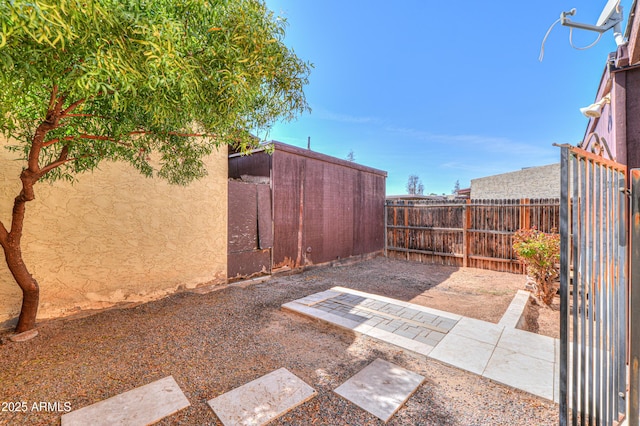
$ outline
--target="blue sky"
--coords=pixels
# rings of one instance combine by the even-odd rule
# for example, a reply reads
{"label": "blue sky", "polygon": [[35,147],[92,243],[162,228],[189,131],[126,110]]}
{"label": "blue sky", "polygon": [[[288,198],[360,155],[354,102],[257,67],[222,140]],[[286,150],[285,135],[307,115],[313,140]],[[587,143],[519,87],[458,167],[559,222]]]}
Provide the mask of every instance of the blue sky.
{"label": "blue sky", "polygon": [[[309,135],[312,150],[345,159],[352,150],[358,163],[387,171],[387,195],[406,193],[408,175],[418,174],[427,193],[451,193],[457,179],[463,188],[470,186],[470,179],[559,162],[559,150],[552,143],[579,143],[584,133],[587,120],[578,109],[592,103],[609,53],[616,49],[611,31],[604,34],[596,46],[588,50],[576,50],[569,45],[569,28],[556,25],[546,42],[543,62],[538,61],[541,43],[548,28],[564,10],[578,9],[573,21],[596,24],[606,0],[540,0],[533,2],[480,1],[380,0],[266,0],[267,6],[288,21],[286,42],[301,58],[315,64],[305,93],[313,111],[292,122],[275,124],[267,138],[306,148]],[[597,33],[573,30],[574,45],[586,46],[597,38]],[[623,0],[625,28],[632,0]]]}

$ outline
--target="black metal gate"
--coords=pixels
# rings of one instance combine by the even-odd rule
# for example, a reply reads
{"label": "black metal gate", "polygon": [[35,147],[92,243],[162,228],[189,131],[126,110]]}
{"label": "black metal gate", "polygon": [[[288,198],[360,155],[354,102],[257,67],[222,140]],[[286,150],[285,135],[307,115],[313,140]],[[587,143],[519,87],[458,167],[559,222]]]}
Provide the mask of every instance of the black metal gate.
{"label": "black metal gate", "polygon": [[560,293],[561,300],[560,381],[560,424],[598,424],[609,425],[622,420],[626,415],[626,357],[627,351],[628,255],[627,233],[628,216],[626,174],[627,167],[574,147],[561,146],[561,176],[562,182],[560,212],[561,260]]}

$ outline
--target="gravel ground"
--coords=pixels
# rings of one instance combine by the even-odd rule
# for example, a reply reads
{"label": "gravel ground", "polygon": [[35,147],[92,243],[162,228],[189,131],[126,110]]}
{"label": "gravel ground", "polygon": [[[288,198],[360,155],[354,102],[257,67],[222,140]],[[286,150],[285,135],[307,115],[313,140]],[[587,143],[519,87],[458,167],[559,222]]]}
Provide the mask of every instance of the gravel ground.
{"label": "gravel ground", "polygon": [[[394,425],[550,425],[558,423],[558,406],[550,402],[425,358],[403,352],[396,347],[354,334],[280,309],[280,304],[339,285],[409,301],[443,280],[431,278],[453,275],[458,269],[377,258],[349,266],[317,268],[301,274],[275,277],[260,283],[241,283],[207,292],[185,292],[131,308],[108,310],[88,316],[47,321],[39,324],[39,336],[25,343],[13,343],[4,338],[0,349],[0,402],[25,401],[30,408],[34,402],[69,402],[72,409],[77,409],[170,375],[174,377],[192,405],[160,422],[164,425],[220,425],[206,401],[281,367],[285,367],[314,388],[319,394],[271,424],[280,425],[381,425],[380,420],[335,394],[333,390],[378,357],[425,376],[426,380],[387,424]],[[19,413],[0,412],[0,424],[19,425],[59,424],[60,413],[28,411]]]}

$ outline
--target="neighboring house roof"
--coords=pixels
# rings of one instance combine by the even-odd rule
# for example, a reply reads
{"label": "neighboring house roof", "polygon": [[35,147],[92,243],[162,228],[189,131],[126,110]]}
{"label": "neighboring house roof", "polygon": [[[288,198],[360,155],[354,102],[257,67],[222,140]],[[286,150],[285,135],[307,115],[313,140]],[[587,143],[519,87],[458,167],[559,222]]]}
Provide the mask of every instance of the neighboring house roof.
{"label": "neighboring house roof", "polygon": [[510,172],[471,180],[471,199],[507,199],[530,198],[560,198],[560,163],[555,163],[550,165],[526,168],[518,171]]}
{"label": "neighboring house roof", "polygon": [[471,194],[471,187],[467,188],[459,189],[457,193],[457,198],[470,198]]}

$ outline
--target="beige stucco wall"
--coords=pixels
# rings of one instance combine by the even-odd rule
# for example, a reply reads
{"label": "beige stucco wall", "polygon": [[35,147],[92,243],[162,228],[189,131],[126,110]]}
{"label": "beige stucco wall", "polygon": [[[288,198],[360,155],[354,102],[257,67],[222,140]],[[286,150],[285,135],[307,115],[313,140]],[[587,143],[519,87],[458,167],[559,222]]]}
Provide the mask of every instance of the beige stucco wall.
{"label": "beige stucco wall", "polygon": [[[129,165],[122,163],[102,163],[98,171],[81,174],[74,184],[62,182],[36,184],[36,200],[27,204],[23,250],[25,262],[41,287],[39,319],[61,316],[83,309],[104,308],[120,302],[137,302],[158,298],[182,288],[192,288],[205,283],[221,283],[226,281],[227,211],[227,151],[226,146],[207,159],[209,176],[186,187],[173,186],[160,179],[146,179]],[[20,190],[19,175],[22,163],[12,159],[16,157],[3,147],[8,143],[0,139],[0,219],[8,228],[13,200]],[[2,256],[0,260],[0,328],[11,326],[20,311],[21,293],[11,276]]]}

